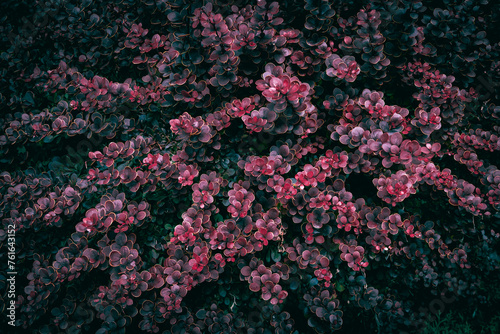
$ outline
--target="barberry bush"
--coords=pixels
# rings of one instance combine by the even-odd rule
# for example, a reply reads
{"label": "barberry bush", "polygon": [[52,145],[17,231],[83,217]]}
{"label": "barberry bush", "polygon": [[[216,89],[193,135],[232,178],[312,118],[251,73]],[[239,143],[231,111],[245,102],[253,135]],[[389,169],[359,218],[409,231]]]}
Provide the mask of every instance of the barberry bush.
{"label": "barberry bush", "polygon": [[[500,34],[500,4],[492,0],[387,0],[224,1],[152,0],[51,0],[34,2],[2,1],[0,19],[0,220],[0,308],[9,324],[26,333],[317,333],[348,332],[387,333],[418,332],[437,312],[452,309],[467,312],[494,307],[490,292],[499,274],[500,204]],[[15,271],[15,294],[6,279]]]}

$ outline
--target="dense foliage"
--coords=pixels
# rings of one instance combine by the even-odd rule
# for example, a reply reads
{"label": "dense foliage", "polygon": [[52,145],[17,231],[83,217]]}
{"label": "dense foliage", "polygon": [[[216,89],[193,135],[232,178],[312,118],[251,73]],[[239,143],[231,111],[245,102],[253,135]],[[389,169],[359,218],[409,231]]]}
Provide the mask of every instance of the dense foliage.
{"label": "dense foliage", "polygon": [[0,19],[0,173],[1,309],[5,315],[10,302],[7,292],[8,248],[16,252],[15,324],[26,333],[137,333],[316,333],[347,332],[388,333],[415,332],[423,327],[432,315],[459,303],[461,311],[492,307],[491,290],[499,272],[500,204],[500,86],[500,4],[492,0],[387,0],[223,1],[151,0],[49,0],[32,2],[2,1]]}

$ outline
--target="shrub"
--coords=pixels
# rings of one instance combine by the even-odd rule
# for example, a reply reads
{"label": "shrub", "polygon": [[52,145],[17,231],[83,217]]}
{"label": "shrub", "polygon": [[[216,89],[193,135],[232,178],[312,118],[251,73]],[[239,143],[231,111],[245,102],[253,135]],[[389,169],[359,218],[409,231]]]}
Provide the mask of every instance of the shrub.
{"label": "shrub", "polygon": [[500,148],[499,51],[498,29],[500,8],[494,1],[321,1],[165,1],[42,1],[29,6],[23,2],[3,1],[0,19],[1,56],[0,99],[4,111],[0,119],[0,246],[8,250],[0,264],[1,287],[12,289],[6,278],[15,275],[15,292],[0,296],[0,310],[15,305],[15,317],[8,322],[29,333],[120,333],[140,331],[158,333],[246,333],[417,332],[429,321],[436,298],[445,298],[442,307],[479,305],[484,315],[494,308],[488,292],[500,268],[500,174],[497,153]]}

